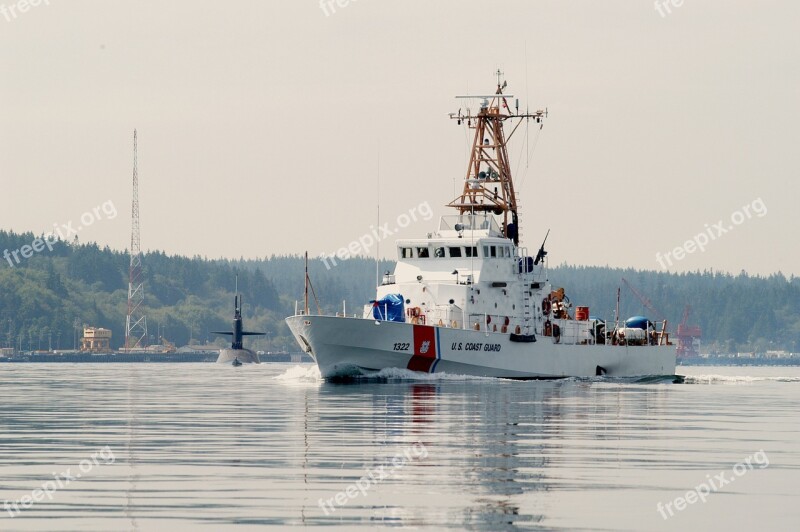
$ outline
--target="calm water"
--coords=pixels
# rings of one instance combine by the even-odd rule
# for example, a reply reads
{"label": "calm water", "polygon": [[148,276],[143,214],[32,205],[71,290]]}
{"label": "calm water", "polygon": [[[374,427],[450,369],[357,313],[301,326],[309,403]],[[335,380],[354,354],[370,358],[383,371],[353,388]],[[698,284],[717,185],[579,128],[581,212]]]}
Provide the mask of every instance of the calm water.
{"label": "calm water", "polygon": [[[322,383],[311,365],[271,364],[236,369],[208,364],[108,364],[88,365],[3,364],[0,368],[0,500],[9,504],[0,517],[0,530],[214,530],[331,526],[343,529],[397,527],[502,530],[519,528],[617,530],[796,530],[800,524],[800,368],[679,368],[679,373],[691,376],[684,385],[575,380],[552,382],[523,382],[453,377],[412,380],[399,371],[382,380],[349,385]],[[713,489],[707,484],[720,474],[733,481]]]}

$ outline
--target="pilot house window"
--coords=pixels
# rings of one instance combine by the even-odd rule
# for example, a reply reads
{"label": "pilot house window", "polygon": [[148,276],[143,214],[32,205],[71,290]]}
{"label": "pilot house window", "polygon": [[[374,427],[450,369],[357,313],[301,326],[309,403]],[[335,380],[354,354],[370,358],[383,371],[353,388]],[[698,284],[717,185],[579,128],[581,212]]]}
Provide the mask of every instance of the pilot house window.
{"label": "pilot house window", "polygon": [[420,258],[429,258],[429,251],[427,247],[418,247],[417,250],[417,256]]}
{"label": "pilot house window", "polygon": [[450,247],[449,250],[449,256],[453,258],[461,257],[462,256],[461,249],[460,247]]}

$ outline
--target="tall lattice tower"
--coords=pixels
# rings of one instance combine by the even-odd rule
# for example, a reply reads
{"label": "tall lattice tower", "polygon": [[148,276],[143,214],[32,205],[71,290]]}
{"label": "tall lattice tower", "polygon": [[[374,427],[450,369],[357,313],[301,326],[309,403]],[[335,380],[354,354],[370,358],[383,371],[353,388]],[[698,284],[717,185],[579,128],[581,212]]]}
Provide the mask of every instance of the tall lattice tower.
{"label": "tall lattice tower", "polygon": [[144,299],[144,289],[140,243],[139,203],[138,198],[138,166],[137,133],[134,129],[134,155],[133,178],[132,209],[132,226],[129,275],[128,306],[126,321],[125,350],[145,346],[147,335],[147,325],[143,307]]}

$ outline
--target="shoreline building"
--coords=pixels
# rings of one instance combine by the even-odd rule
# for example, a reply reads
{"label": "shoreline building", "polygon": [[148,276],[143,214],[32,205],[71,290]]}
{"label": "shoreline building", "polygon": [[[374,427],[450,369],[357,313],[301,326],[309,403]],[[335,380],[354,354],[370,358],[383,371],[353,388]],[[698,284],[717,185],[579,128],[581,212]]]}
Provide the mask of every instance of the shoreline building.
{"label": "shoreline building", "polygon": [[106,353],[111,351],[110,342],[112,335],[112,331],[104,328],[88,327],[84,327],[80,348],[80,352]]}

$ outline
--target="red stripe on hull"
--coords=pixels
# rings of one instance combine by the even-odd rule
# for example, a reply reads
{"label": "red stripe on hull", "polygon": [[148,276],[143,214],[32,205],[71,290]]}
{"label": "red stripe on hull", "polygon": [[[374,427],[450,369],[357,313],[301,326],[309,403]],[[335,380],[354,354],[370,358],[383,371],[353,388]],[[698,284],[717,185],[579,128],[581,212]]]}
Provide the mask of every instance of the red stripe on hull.
{"label": "red stripe on hull", "polygon": [[437,352],[437,348],[435,338],[435,328],[427,326],[414,325],[413,333],[414,343],[413,341],[414,353],[407,366],[408,370],[430,373],[432,367],[436,360]]}
{"label": "red stripe on hull", "polygon": [[413,333],[414,341],[414,355],[428,358],[435,359],[437,355],[436,351],[435,332],[435,328],[430,326],[414,325]]}
{"label": "red stripe on hull", "polygon": [[436,359],[425,356],[415,355],[411,357],[407,366],[408,370],[429,373],[432,366]]}

